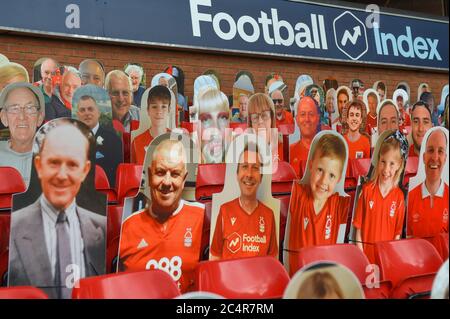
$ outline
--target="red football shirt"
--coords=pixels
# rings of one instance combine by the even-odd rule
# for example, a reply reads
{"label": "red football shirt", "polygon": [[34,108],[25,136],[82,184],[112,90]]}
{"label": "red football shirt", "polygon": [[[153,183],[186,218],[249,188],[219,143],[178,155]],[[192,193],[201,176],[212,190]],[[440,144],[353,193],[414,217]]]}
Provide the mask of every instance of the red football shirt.
{"label": "red football shirt", "polygon": [[305,161],[308,159],[309,147],[307,147],[303,144],[301,140],[290,146],[290,151],[289,155],[290,159],[289,161],[295,172],[298,178],[299,176],[300,178],[301,165],[301,161]]}
{"label": "red football shirt", "polygon": [[347,134],[344,137],[347,143],[349,152],[349,159],[366,158],[370,158],[370,150],[371,146],[370,141],[368,137],[362,134],[358,140],[354,142],[350,141]]}

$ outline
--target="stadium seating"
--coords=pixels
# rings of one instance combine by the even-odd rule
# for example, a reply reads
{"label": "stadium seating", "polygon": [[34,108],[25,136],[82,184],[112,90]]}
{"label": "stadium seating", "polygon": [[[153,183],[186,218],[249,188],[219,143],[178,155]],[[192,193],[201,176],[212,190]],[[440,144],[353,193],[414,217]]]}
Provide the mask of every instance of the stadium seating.
{"label": "stadium seating", "polygon": [[284,161],[277,162],[277,170],[273,173],[272,178],[272,192],[273,196],[290,194],[292,190],[292,183],[296,178],[295,172],[289,163]]}
{"label": "stadium seating", "polygon": [[430,238],[424,238],[427,240],[431,243],[432,243],[444,261],[449,258],[449,234],[447,233],[442,233],[440,234]]}
{"label": "stadium seating", "polygon": [[48,299],[48,296],[41,290],[35,287],[27,286],[19,286],[21,287],[16,287],[0,288],[0,299]]}
{"label": "stadium seating", "polygon": [[113,267],[113,260],[117,257],[118,253],[120,239],[120,235],[122,219],[123,206],[108,206],[107,231],[106,256],[107,260],[106,265],[106,269],[107,273],[115,272],[115,267]]}
{"label": "stadium seating", "polygon": [[289,277],[284,267],[277,259],[267,256],[262,257],[254,257],[215,261],[204,261],[199,263],[196,269],[196,291],[205,291],[217,294],[226,298],[235,299],[246,299],[281,298],[286,287],[289,281]]}
{"label": "stadium seating", "polygon": [[364,158],[360,159],[355,159],[348,163],[352,166],[352,172],[355,179],[358,180],[360,176],[366,176],[368,173],[371,163],[371,159],[369,158]]}
{"label": "stadium seating", "polygon": [[139,121],[137,120],[131,120],[130,123],[130,131],[133,131],[138,129],[139,127]]}
{"label": "stadium seating", "polygon": [[416,176],[418,167],[419,159],[418,157],[409,157],[407,160],[404,175],[403,185],[408,185],[409,181],[410,178]]}
{"label": "stadium seating", "polygon": [[86,278],[81,279],[72,291],[72,298],[75,299],[165,299],[174,298],[180,295],[180,291],[170,275],[163,271],[159,270],[147,270],[136,272],[126,272]]}
{"label": "stadium seating", "polygon": [[234,130],[233,131],[237,130],[237,131],[241,130],[239,131],[245,132],[245,130],[246,130],[248,126],[247,123],[240,123],[234,122],[230,122],[230,128]]}
{"label": "stadium seating", "polygon": [[196,186],[195,197],[197,201],[205,202],[211,200],[214,193],[220,193],[223,189],[225,177],[226,164],[223,163],[219,164],[198,164],[198,171],[196,181]]}
{"label": "stadium seating", "polygon": [[117,196],[115,190],[111,187],[105,172],[101,166],[97,165],[96,164],[95,171],[95,186],[96,190],[103,193],[107,195],[107,199],[108,205],[115,204],[117,203]]}
{"label": "stadium seating", "polygon": [[[12,198],[13,194],[18,193],[24,192],[26,190],[26,186],[19,172],[15,168],[9,167],[0,167],[0,212],[10,212],[12,205]],[[4,181],[8,181],[7,183]]]}
{"label": "stadium seating", "polygon": [[413,298],[417,296],[422,296],[430,293],[432,281],[443,261],[439,254],[432,244],[423,239],[413,238],[415,239],[409,239],[379,242],[375,243],[375,254],[376,262],[380,267],[381,279],[392,281],[393,289],[391,293],[391,297],[398,298]]}
{"label": "stadium seating", "polygon": [[212,202],[210,201],[205,203],[205,215],[203,225],[202,237],[201,250],[201,260],[208,260],[209,258],[209,242],[210,238],[211,222],[211,216]]}
{"label": "stadium seating", "polygon": [[123,205],[124,199],[127,197],[131,197],[135,196],[138,192],[140,187],[142,174],[142,165],[133,164],[129,163],[120,163],[117,169],[116,176],[116,180],[117,196],[119,205]]}

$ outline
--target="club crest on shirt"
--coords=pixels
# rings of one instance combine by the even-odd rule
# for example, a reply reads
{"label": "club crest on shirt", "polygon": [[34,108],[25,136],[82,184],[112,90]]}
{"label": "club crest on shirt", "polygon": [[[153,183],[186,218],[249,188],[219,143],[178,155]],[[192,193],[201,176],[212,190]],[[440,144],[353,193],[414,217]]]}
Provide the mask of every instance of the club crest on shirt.
{"label": "club crest on shirt", "polygon": [[394,217],[396,206],[396,201],[393,201],[390,208],[390,217]]}
{"label": "club crest on shirt", "polygon": [[187,247],[191,247],[192,245],[192,228],[188,227],[187,229],[186,227],[186,231],[184,235],[184,246]]}
{"label": "club crest on shirt", "polygon": [[306,228],[309,222],[309,220],[306,216],[304,219],[304,230],[306,230]]}
{"label": "club crest on shirt", "polygon": [[236,221],[236,217],[231,217],[230,222],[231,220],[232,227],[234,225]]}
{"label": "club crest on shirt", "polygon": [[265,231],[265,223],[264,218],[265,217],[261,216],[259,218],[259,228],[260,232],[264,233]]}
{"label": "club crest on shirt", "polygon": [[416,223],[420,221],[420,214],[416,212],[416,213],[413,214],[412,219],[413,222]]}
{"label": "club crest on shirt", "polygon": [[369,204],[370,209],[372,209],[374,204],[374,202],[375,201],[371,200],[370,199]]}
{"label": "club crest on shirt", "polygon": [[327,215],[327,219],[325,227],[325,240],[326,240],[330,239],[331,235],[332,223],[332,215]]}
{"label": "club crest on shirt", "polygon": [[449,209],[445,208],[443,214],[443,221],[444,223],[448,222],[448,210]]}

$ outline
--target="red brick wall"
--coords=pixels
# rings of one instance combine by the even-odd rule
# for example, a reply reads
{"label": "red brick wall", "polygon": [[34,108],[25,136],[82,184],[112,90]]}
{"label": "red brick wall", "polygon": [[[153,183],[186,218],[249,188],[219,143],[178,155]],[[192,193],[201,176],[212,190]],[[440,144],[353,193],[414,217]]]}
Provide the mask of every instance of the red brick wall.
{"label": "red brick wall", "polygon": [[162,49],[113,44],[84,42],[64,39],[55,39],[18,35],[12,35],[0,34],[0,52],[8,57],[11,61],[20,63],[26,67],[31,75],[34,62],[44,56],[53,57],[62,64],[77,66],[84,58],[96,58],[103,62],[108,72],[114,69],[122,69],[127,62],[138,62],[144,66],[147,77],[148,86],[153,75],[163,71],[165,67],[171,64],[181,67],[185,74],[185,93],[191,99],[194,79],[208,69],[215,69],[221,75],[222,91],[228,95],[231,95],[235,74],[241,70],[247,70],[253,73],[257,91],[263,91],[265,77],[270,72],[277,72],[282,75],[289,88],[289,95],[293,97],[293,89],[298,76],[305,73],[310,74],[316,82],[321,84],[323,80],[329,76],[333,76],[338,80],[339,84],[348,85],[352,79],[359,78],[364,82],[366,87],[372,86],[375,81],[383,79],[388,86],[388,96],[391,97],[396,84],[401,81],[407,81],[410,85],[412,95],[416,98],[418,85],[423,82],[428,82],[438,104],[442,88],[448,81],[448,73],[375,67],[367,65],[355,66],[348,64],[329,64],[297,60],[288,60],[220,54],[201,52]]}

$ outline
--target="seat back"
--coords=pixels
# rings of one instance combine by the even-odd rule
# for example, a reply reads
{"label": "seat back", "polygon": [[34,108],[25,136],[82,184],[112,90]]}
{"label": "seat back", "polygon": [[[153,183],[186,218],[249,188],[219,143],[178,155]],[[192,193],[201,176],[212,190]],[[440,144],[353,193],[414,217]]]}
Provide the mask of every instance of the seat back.
{"label": "seat back", "polygon": [[18,193],[24,192],[26,190],[26,186],[19,171],[12,167],[0,167],[0,211],[10,211],[12,206],[12,198],[13,194]]}
{"label": "seat back", "polygon": [[368,174],[370,167],[371,163],[371,159],[369,158],[363,158],[359,159],[355,159],[348,163],[352,166],[352,173],[355,179],[358,180],[360,176],[365,176]]}
{"label": "seat back", "polygon": [[124,198],[134,196],[138,193],[140,186],[142,175],[142,165],[140,165],[129,163],[122,163],[118,165],[116,176],[116,181],[117,193],[118,201],[119,205],[123,205]]}
{"label": "seat back", "polygon": [[334,245],[314,246],[300,249],[298,253],[298,259],[299,269],[300,269],[309,264],[315,262],[334,262],[347,267],[354,273],[361,283],[365,283],[368,274],[365,269],[369,265],[369,261],[363,252],[357,247],[351,244],[336,244]]}
{"label": "seat back", "polygon": [[444,261],[449,258],[449,234],[447,233],[442,233],[430,238],[424,238],[427,240],[434,246]]}
{"label": "seat back", "polygon": [[273,173],[272,178],[272,195],[281,195],[290,194],[292,190],[292,182],[296,179],[296,175],[294,170],[289,163],[284,161],[280,161],[277,165],[277,170]]}
{"label": "seat back", "polygon": [[108,178],[104,170],[101,166],[97,165],[96,164],[95,171],[95,184],[96,190],[103,193],[107,195],[107,202],[110,203],[114,203],[117,201],[117,197],[114,189],[112,189],[108,180]]}
{"label": "seat back", "polygon": [[375,243],[375,256],[376,262],[380,267],[380,272],[382,280],[390,280],[395,288],[399,282],[409,277],[426,274],[435,273],[438,271],[443,261],[439,254],[432,244],[426,240],[417,238],[409,239],[379,242]]}
{"label": "seat back", "polygon": [[85,278],[81,279],[73,289],[72,294],[72,299],[163,299],[174,298],[180,295],[180,291],[170,275],[163,271],[159,270],[148,270],[136,272],[126,272]]}
{"label": "seat back", "polygon": [[48,296],[41,290],[35,287],[27,286],[20,286],[16,287],[0,288],[0,299],[48,299]]}
{"label": "seat back", "polygon": [[397,299],[429,299],[434,280],[436,276],[435,272],[430,274],[427,274],[409,277],[399,282],[395,288],[391,292],[390,298]]}
{"label": "seat back", "polygon": [[0,214],[0,253],[1,253],[7,250],[9,244],[10,226],[10,214]]}
{"label": "seat back", "polygon": [[196,269],[196,280],[197,290],[211,292],[227,298],[240,299],[277,298],[281,298],[286,287],[289,281],[289,277],[283,265],[275,258],[267,256],[261,257],[254,257],[215,261],[208,261],[200,262]]}
{"label": "seat back", "polygon": [[403,180],[404,185],[407,185],[409,183],[409,179],[415,176],[416,176],[418,168],[419,158],[417,157],[409,157],[407,160],[405,168],[404,177],[404,182]]}
{"label": "seat back", "polygon": [[196,186],[195,197],[197,201],[211,200],[213,193],[219,193],[223,190],[225,177],[226,167],[226,163],[222,163],[218,164],[199,164],[198,169],[196,181]]}

